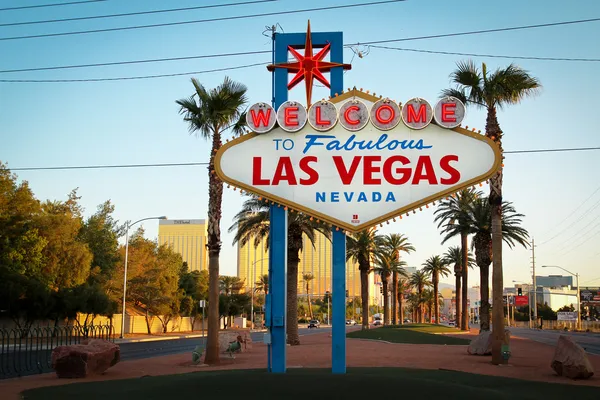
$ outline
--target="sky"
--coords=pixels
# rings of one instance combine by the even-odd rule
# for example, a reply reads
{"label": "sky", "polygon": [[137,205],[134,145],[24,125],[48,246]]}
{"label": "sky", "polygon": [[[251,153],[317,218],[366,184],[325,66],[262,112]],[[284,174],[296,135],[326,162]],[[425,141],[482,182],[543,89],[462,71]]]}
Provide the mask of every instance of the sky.
{"label": "sky", "polygon": [[[313,31],[342,31],[347,44],[596,18],[600,17],[600,2],[589,0],[568,2],[552,0],[507,0],[503,2],[415,0],[379,5],[120,31],[20,39],[15,37],[268,13],[367,2],[358,0],[278,1],[156,14],[25,25],[1,26],[18,22],[60,19],[219,4],[214,1],[105,0],[83,4],[0,11],[0,71],[19,69],[271,50],[271,39],[263,34],[266,27],[278,24],[284,32],[305,32],[308,18]],[[227,76],[248,86],[249,103],[271,100],[271,76],[264,66],[150,79],[57,83],[9,82],[5,80],[58,80],[127,77],[196,72],[271,61],[270,54],[250,55],[44,71],[0,73],[0,160],[11,168],[67,166],[207,162],[211,143],[189,134],[175,101],[193,94],[190,78],[195,77],[208,88],[216,87]],[[600,21],[523,30],[393,42],[384,45],[406,49],[510,56],[506,58],[436,54],[355,46],[364,55],[358,58],[350,48],[344,50],[344,62],[352,62],[352,70],[344,74],[344,87],[361,87],[400,101],[420,96],[435,104],[441,90],[450,86],[449,77],[457,62],[471,59],[493,70],[513,62],[538,78],[544,87],[537,96],[500,111],[498,117],[504,136],[504,150],[550,149],[600,146],[597,126],[600,61]],[[504,195],[525,217],[522,223],[535,240],[536,275],[563,274],[558,268],[539,268],[543,265],[559,266],[579,275],[581,286],[600,286],[600,150],[591,151],[506,154],[504,174]],[[115,217],[122,222],[165,214],[171,219],[205,218],[208,200],[207,171],[205,166],[27,171],[16,171],[20,180],[27,180],[38,199],[65,200],[72,189],[77,188],[87,216],[108,198],[116,205]],[[444,253],[449,245],[458,245],[458,240],[442,243],[431,209],[380,229],[381,233],[404,233],[417,249],[405,258],[409,266],[420,266],[429,256]],[[225,189],[223,202],[221,274],[236,274],[236,250],[227,231],[243,200],[239,193]],[[531,249],[505,247],[503,252],[504,286],[531,281]],[[485,129],[485,111],[468,108],[464,125]],[[58,0],[1,0],[0,8],[67,2]],[[597,59],[591,62],[514,59],[518,56]],[[157,238],[158,221],[143,223],[147,238]],[[479,270],[470,271],[469,286],[479,284]],[[303,89],[293,89],[289,98],[304,99]],[[312,98],[327,96],[325,89],[316,87]],[[452,284],[452,276],[441,280]]]}

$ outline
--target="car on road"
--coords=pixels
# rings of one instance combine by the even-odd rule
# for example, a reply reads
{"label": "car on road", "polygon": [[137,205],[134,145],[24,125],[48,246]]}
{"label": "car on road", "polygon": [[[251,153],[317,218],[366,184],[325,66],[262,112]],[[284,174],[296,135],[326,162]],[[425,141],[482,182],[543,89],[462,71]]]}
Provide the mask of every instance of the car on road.
{"label": "car on road", "polygon": [[355,320],[349,319],[351,320],[346,320],[346,325],[357,325],[357,322]]}
{"label": "car on road", "polygon": [[449,320],[448,323],[449,326],[454,326],[456,325],[455,320]]}
{"label": "car on road", "polygon": [[320,322],[317,320],[310,320],[308,324],[308,328],[319,328],[320,326]]}
{"label": "car on road", "polygon": [[407,323],[411,323],[411,320],[409,319],[404,319],[404,321],[402,322]]}
{"label": "car on road", "polygon": [[374,326],[384,325],[383,324],[382,320],[377,319],[377,321],[376,319],[373,323]]}

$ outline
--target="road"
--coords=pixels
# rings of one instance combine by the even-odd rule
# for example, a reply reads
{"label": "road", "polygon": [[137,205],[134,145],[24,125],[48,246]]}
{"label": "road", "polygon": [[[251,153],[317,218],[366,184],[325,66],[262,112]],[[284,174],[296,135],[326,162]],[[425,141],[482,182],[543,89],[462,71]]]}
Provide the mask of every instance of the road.
{"label": "road", "polygon": [[[121,361],[133,360],[167,355],[184,353],[193,351],[195,347],[205,342],[205,338],[183,338],[181,339],[174,339],[139,342],[120,343],[121,357]],[[0,358],[0,379],[8,378],[18,376],[14,371],[21,370],[21,376],[36,374],[40,372],[53,372],[49,365],[49,361],[51,354],[50,350],[39,351],[19,354],[18,358],[14,359],[14,353],[2,354]],[[330,327],[321,327],[317,329],[299,328],[299,335],[302,336],[332,331]],[[253,342],[262,342],[263,338],[264,332],[252,332],[251,337]]]}
{"label": "road", "polygon": [[568,336],[574,341],[584,348],[588,353],[593,354],[600,355],[600,334],[596,333],[578,333],[549,330],[540,330],[524,328],[517,328],[511,327],[510,330],[512,335],[555,346],[559,336],[562,335]]}

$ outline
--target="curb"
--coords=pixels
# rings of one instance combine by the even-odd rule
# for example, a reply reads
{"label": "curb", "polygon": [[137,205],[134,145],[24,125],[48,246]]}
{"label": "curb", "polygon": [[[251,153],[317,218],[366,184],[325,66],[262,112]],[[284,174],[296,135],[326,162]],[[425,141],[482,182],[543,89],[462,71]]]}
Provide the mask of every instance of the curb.
{"label": "curb", "polygon": [[129,343],[149,342],[156,341],[161,341],[181,339],[196,338],[201,338],[206,336],[200,334],[196,334],[192,335],[176,336],[154,337],[135,339],[126,339],[128,338],[120,339],[116,339],[114,343],[118,344]]}

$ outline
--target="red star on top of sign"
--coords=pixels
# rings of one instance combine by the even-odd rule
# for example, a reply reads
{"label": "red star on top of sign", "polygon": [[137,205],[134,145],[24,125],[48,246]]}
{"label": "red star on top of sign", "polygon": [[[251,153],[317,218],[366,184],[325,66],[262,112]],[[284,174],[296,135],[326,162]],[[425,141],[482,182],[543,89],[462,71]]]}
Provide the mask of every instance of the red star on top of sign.
{"label": "red star on top of sign", "polygon": [[308,21],[308,25],[304,50],[304,56],[302,55],[291,46],[287,47],[297,61],[268,65],[267,69],[272,72],[276,68],[283,68],[288,70],[288,73],[295,73],[295,75],[288,84],[288,90],[290,90],[303,80],[305,80],[307,100],[307,106],[311,106],[311,97],[314,78],[327,87],[330,87],[329,82],[321,72],[330,72],[331,68],[338,67],[342,67],[347,70],[351,69],[351,65],[329,62],[323,60],[330,50],[330,43],[327,43],[318,53],[313,55],[313,52],[310,25],[310,21]]}

